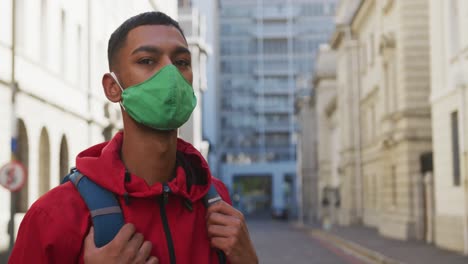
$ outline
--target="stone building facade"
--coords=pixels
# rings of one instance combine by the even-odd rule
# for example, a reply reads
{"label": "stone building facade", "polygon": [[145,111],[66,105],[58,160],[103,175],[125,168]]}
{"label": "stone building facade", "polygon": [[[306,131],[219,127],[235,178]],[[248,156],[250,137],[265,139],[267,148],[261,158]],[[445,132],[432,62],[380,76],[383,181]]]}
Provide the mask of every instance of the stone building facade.
{"label": "stone building facade", "polygon": [[351,22],[351,30],[359,44],[359,92],[362,164],[363,216],[362,220],[367,225],[377,227],[380,233],[386,236],[401,239],[415,238],[424,239],[422,176],[420,160],[422,155],[432,151],[429,95],[430,91],[429,22],[429,2],[425,0],[387,1],[363,0]]}
{"label": "stone building facade", "polygon": [[330,43],[331,47],[336,53],[336,76],[338,112],[338,121],[341,131],[340,136],[339,147],[340,159],[339,170],[341,178],[341,182],[339,191],[341,198],[339,214],[339,223],[343,225],[347,225],[359,223],[362,216],[362,203],[363,199],[362,190],[361,163],[361,150],[360,146],[361,136],[361,125],[355,125],[360,123],[360,105],[359,94],[360,90],[359,63],[359,44],[354,34],[352,33],[350,24],[360,4],[360,0],[354,0],[350,1],[342,1],[338,7],[335,21],[337,25],[334,33],[331,38]]}

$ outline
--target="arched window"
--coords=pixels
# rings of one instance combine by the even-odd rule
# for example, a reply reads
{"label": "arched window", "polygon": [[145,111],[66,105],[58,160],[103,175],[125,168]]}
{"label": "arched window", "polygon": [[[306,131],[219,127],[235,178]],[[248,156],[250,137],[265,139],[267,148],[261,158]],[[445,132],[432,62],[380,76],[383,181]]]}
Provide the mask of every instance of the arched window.
{"label": "arched window", "polygon": [[67,175],[69,171],[69,162],[68,145],[67,140],[65,135],[63,135],[61,140],[60,147],[60,152],[59,171],[59,183],[62,181],[63,177]]}
{"label": "arched window", "polygon": [[47,192],[50,188],[50,151],[49,136],[46,128],[42,128],[40,136],[39,155],[39,195],[42,195]]}
{"label": "arched window", "polygon": [[[27,173],[29,166],[29,152],[28,137],[26,128],[23,120],[19,119],[18,122],[18,136],[17,141],[18,141],[16,157],[24,166]],[[29,183],[28,178],[25,184],[21,190],[17,193],[16,206],[16,211],[23,213],[27,211],[28,207],[28,192],[29,188],[28,187]]]}

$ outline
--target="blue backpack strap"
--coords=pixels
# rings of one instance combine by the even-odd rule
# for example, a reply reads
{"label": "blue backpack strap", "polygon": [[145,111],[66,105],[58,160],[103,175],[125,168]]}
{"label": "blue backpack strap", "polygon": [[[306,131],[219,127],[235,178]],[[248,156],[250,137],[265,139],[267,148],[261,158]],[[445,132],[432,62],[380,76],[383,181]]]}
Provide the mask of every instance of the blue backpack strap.
{"label": "blue backpack strap", "polygon": [[[187,176],[187,192],[191,191],[190,190],[190,186],[197,181],[198,178],[196,177],[195,173],[189,163],[181,152],[177,151],[177,161],[183,168]],[[222,200],[222,199],[212,182],[207,193],[203,198],[203,202],[206,208]],[[223,251],[218,248],[216,251],[218,258],[220,264],[226,264],[226,257]],[[186,207],[191,211],[192,210],[192,206],[190,201],[186,198],[185,203]],[[199,182],[202,184],[204,182]]]}
{"label": "blue backpack strap", "polygon": [[62,183],[69,181],[73,183],[88,207],[91,215],[94,228],[94,233],[95,243],[97,247],[101,247],[112,241],[124,224],[123,214],[118,201],[113,193],[101,187],[75,169],[63,179]]}
{"label": "blue backpack strap", "polygon": [[[212,182],[207,193],[203,198],[203,201],[206,208],[222,200],[222,199],[213,183]],[[217,248],[216,252],[218,256],[219,263],[221,264],[225,264],[226,262],[226,257],[223,251]]]}
{"label": "blue backpack strap", "polygon": [[203,201],[206,208],[222,200],[222,199],[213,183],[212,183],[207,193],[203,198]]}

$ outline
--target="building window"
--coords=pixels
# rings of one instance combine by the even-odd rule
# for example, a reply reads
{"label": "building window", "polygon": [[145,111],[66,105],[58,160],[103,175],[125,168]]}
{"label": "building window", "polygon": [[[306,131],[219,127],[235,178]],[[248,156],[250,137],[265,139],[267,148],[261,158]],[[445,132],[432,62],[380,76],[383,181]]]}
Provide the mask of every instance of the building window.
{"label": "building window", "polygon": [[48,56],[47,52],[48,48],[48,25],[47,21],[48,17],[47,0],[43,0],[41,1],[40,20],[40,61],[45,64],[47,64]]}
{"label": "building window", "polygon": [[373,208],[376,209],[377,209],[378,190],[377,175],[373,175],[372,181],[373,183]]}
{"label": "building window", "polygon": [[376,118],[375,107],[376,106],[372,105],[371,110],[371,129],[372,137],[371,135],[373,142],[375,139],[377,134],[376,131]]}
{"label": "building window", "polygon": [[372,111],[370,107],[369,107],[367,111],[367,133],[366,131],[367,142],[368,144],[372,142],[373,137],[373,133],[372,116]]}
{"label": "building window", "polygon": [[374,46],[374,35],[375,34],[371,33],[369,39],[369,62],[370,66],[373,66],[375,53]]}
{"label": "building window", "polygon": [[396,167],[394,164],[391,169],[391,174],[392,172],[391,179],[391,189],[392,205],[396,207],[397,205],[397,174]]}
{"label": "building window", "polygon": [[384,100],[385,115],[391,112],[390,110],[391,108],[392,102],[392,97],[390,96],[391,92],[390,78],[390,73],[389,66],[388,62],[385,62],[383,66],[384,76],[384,86],[385,98],[387,98],[387,100]]}
{"label": "building window", "polygon": [[26,34],[25,31],[26,27],[25,22],[26,22],[25,11],[25,7],[24,0],[17,0],[15,1],[16,5],[15,19],[16,25],[15,36],[16,46],[21,49],[25,48],[24,47]]}
{"label": "building window", "polygon": [[288,45],[287,40],[265,40],[264,43],[264,53],[266,54],[270,54],[287,53],[288,50],[287,49]]}
{"label": "building window", "polygon": [[368,63],[367,62],[367,48],[365,43],[361,44],[361,62],[361,73],[364,74],[366,73]]}
{"label": "building window", "polygon": [[392,58],[390,62],[390,69],[389,73],[390,79],[390,88],[393,94],[392,95],[393,102],[392,105],[392,110],[394,111],[398,111],[399,106],[398,103],[399,99],[399,95],[398,90],[399,88],[397,84],[398,77],[397,74],[397,65],[395,59],[396,58]]}
{"label": "building window", "polygon": [[69,166],[69,155],[67,139],[64,134],[61,139],[59,157],[60,157],[59,162],[59,183],[62,182],[63,178],[67,175],[70,169]]}
{"label": "building window", "polygon": [[458,0],[450,0],[450,7],[448,17],[450,20],[450,31],[449,29],[450,39],[451,55],[454,56],[456,55],[460,47],[459,46],[459,15],[458,4]]}
{"label": "building window", "polygon": [[81,67],[82,48],[82,29],[80,25],[78,25],[77,30],[77,42],[76,61],[76,65],[77,69],[76,74],[76,79],[78,87],[82,86],[80,80],[82,80],[81,75],[82,65]]}
{"label": "building window", "polygon": [[363,143],[366,144],[369,142],[369,120],[368,116],[369,114],[366,107],[362,110],[363,112],[363,117],[361,121],[363,123],[361,123],[363,138]]}
{"label": "building window", "polygon": [[461,182],[460,173],[460,162],[459,143],[458,122],[458,112],[456,111],[451,113],[451,122],[452,146],[452,150],[453,172],[453,182],[455,186],[460,186],[460,180]]}
{"label": "building window", "polygon": [[366,207],[370,207],[370,189],[370,179],[369,175],[364,175],[365,179],[364,197],[364,198],[366,205]]}
{"label": "building window", "polygon": [[66,67],[65,59],[66,53],[66,14],[64,10],[61,11],[61,16],[60,43],[60,68],[62,73],[65,73],[66,71],[65,67]]}

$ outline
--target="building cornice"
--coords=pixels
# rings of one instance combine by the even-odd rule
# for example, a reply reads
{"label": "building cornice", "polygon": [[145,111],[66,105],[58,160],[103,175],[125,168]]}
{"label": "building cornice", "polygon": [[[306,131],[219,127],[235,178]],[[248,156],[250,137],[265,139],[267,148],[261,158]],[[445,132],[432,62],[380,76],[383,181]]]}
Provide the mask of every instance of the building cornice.
{"label": "building cornice", "polygon": [[335,50],[341,43],[343,36],[342,25],[337,25],[330,39],[329,44],[331,48]]}
{"label": "building cornice", "polygon": [[351,31],[350,29],[350,25],[346,24],[341,24],[337,25],[329,42],[330,47],[334,50],[335,50],[347,39],[352,39]]}
{"label": "building cornice", "polygon": [[363,105],[367,105],[368,103],[369,102],[375,99],[378,93],[378,86],[375,86],[360,100],[360,104]]}
{"label": "building cornice", "polygon": [[388,13],[392,8],[394,6],[394,2],[396,1],[393,0],[386,0],[385,4],[384,2],[383,11],[384,13]]}
{"label": "building cornice", "polygon": [[382,56],[384,54],[386,50],[391,50],[395,48],[396,46],[396,40],[394,32],[390,32],[386,34],[382,34],[382,35],[379,42],[379,52]]}
{"label": "building cornice", "polygon": [[375,0],[362,0],[359,6],[351,20],[350,24],[351,26],[352,31],[354,32],[358,31],[359,27],[361,26],[365,19],[372,10],[372,8],[375,4]]}
{"label": "building cornice", "polygon": [[10,87],[11,85],[11,83],[2,79],[0,79],[0,84],[2,84],[2,85]]}
{"label": "building cornice", "polygon": [[336,76],[330,76],[332,75],[327,76],[321,75],[323,76],[316,76],[313,78],[313,82],[312,82],[314,86],[314,87],[318,87],[319,83],[323,81],[335,81],[336,83]]}
{"label": "building cornice", "polygon": [[337,103],[337,95],[335,94],[326,105],[325,108],[325,112],[328,117],[330,117],[336,110],[338,106]]}
{"label": "building cornice", "polygon": [[335,49],[342,43],[343,39],[346,35],[346,34],[351,33],[351,25],[355,18],[358,12],[361,8],[365,0],[348,0],[346,1],[340,1],[335,17],[335,21],[336,25],[335,30],[332,35],[329,41],[329,45],[334,49]]}

